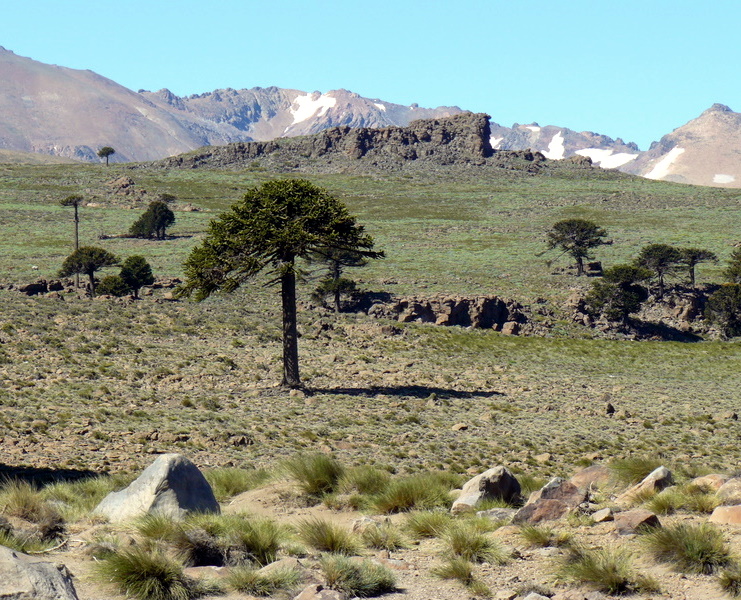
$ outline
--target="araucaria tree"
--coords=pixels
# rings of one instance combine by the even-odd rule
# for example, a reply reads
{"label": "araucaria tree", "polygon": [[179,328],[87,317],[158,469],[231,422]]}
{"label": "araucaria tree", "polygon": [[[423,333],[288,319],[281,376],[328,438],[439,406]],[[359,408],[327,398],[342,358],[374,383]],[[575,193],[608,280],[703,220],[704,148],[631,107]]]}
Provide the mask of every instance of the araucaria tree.
{"label": "araucaria tree", "polygon": [[682,253],[680,249],[666,244],[650,244],[643,247],[635,261],[636,265],[648,269],[657,277],[658,287],[657,293],[659,298],[663,297],[665,286],[665,277],[669,274],[675,271],[679,267],[682,260]]}
{"label": "araucaria tree", "polygon": [[680,264],[686,267],[690,284],[694,289],[695,285],[695,266],[702,262],[717,262],[718,258],[714,252],[705,249],[695,248],[680,248]]}
{"label": "araucaria tree", "polygon": [[249,190],[241,201],[210,223],[205,241],[193,250],[185,264],[186,280],[179,293],[202,301],[216,291],[231,292],[263,271],[271,275],[271,283],[280,283],[283,320],[283,385],[293,388],[301,387],[299,368],[296,301],[297,259],[306,259],[320,249],[337,249],[355,252],[366,258],[382,258],[384,253],[373,250],[373,240],[349,213],[343,203],[309,181],[297,179],[271,181]]}
{"label": "araucaria tree", "polygon": [[320,303],[324,304],[326,297],[331,295],[335,312],[339,313],[341,309],[341,295],[346,294],[351,294],[356,291],[356,285],[354,281],[342,276],[347,267],[361,267],[367,265],[367,259],[357,252],[339,249],[321,249],[317,252],[316,261],[325,263],[327,270],[327,275],[321,281],[313,293],[312,298]]}
{"label": "araucaria tree", "polygon": [[733,251],[728,261],[726,269],[724,269],[723,274],[724,278],[730,283],[741,284],[741,246]]}
{"label": "araucaria tree", "polygon": [[164,240],[166,236],[166,229],[175,223],[175,215],[165,201],[158,200],[150,203],[147,209],[130,228],[129,235],[141,238],[150,238],[154,237],[159,240]]}
{"label": "araucaria tree", "polygon": [[76,250],[65,259],[59,273],[59,277],[67,277],[74,274],[83,274],[89,276],[89,285],[91,297],[95,295],[95,273],[106,267],[117,265],[119,261],[117,257],[103,248],[88,246],[83,246]]}
{"label": "araucaria tree", "polygon": [[585,299],[587,310],[593,315],[604,314],[609,320],[619,321],[626,325],[629,319],[629,315],[638,311],[648,296],[647,289],[640,284],[651,277],[651,272],[644,268],[627,264],[620,264],[605,270],[602,279],[596,280],[593,284]]}
{"label": "araucaria tree", "polygon": [[584,274],[584,261],[592,258],[591,249],[612,243],[605,239],[607,235],[606,230],[598,226],[594,222],[581,219],[567,219],[555,223],[547,235],[548,249],[560,248],[565,253],[569,254],[576,262],[577,276]]}
{"label": "araucaria tree", "polygon": [[[74,207],[74,249],[79,250],[79,207],[83,200],[83,196],[79,195],[70,195],[59,201],[62,207]],[[79,288],[79,274],[75,274],[75,286]]]}
{"label": "araucaria tree", "polygon": [[105,146],[100,148],[97,154],[100,158],[105,158],[106,164],[108,167],[109,163],[109,157],[116,153],[115,149],[109,146]]}
{"label": "araucaria tree", "polygon": [[138,255],[134,255],[125,259],[122,265],[120,276],[123,281],[133,292],[134,298],[138,298],[139,290],[144,286],[154,284],[154,278],[151,267],[144,257]]}

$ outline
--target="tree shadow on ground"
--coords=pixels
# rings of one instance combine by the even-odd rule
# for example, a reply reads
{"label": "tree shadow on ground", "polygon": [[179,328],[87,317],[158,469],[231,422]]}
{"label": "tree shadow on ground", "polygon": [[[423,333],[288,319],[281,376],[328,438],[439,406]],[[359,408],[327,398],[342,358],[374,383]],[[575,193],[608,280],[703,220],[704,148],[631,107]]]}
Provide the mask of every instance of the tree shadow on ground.
{"label": "tree shadow on ground", "polygon": [[644,339],[655,339],[665,341],[672,341],[688,343],[693,343],[703,341],[702,337],[696,334],[689,332],[684,332],[674,327],[661,323],[647,322],[635,319],[631,324],[638,335]]}
{"label": "tree shadow on ground", "polygon": [[361,396],[375,396],[384,395],[402,397],[427,398],[434,394],[440,398],[450,398],[459,399],[489,397],[507,395],[502,392],[494,391],[465,391],[431,386],[411,385],[409,386],[375,386],[363,387],[307,388],[307,393],[314,394]]}
{"label": "tree shadow on ground", "polygon": [[103,475],[102,473],[90,470],[20,466],[16,466],[0,464],[0,482],[8,480],[17,480],[24,481],[38,486],[42,486],[57,482],[70,482],[88,478],[97,477]]}

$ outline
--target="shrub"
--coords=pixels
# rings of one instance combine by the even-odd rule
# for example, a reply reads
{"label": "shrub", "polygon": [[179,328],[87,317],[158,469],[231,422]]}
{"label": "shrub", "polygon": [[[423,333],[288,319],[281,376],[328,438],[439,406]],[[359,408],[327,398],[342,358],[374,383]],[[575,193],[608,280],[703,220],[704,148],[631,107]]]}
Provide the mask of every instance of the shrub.
{"label": "shrub", "polygon": [[377,496],[374,501],[374,506],[376,510],[383,514],[402,512],[414,509],[421,510],[430,510],[436,508],[447,508],[450,503],[450,484],[435,474],[423,474],[392,481],[388,486],[386,490]]}
{"label": "shrub", "polygon": [[268,481],[270,477],[270,472],[259,469],[221,468],[207,470],[204,474],[208,482],[212,487],[214,494],[218,501],[222,502],[245,491],[258,487]]}
{"label": "shrub", "polygon": [[403,537],[397,528],[390,523],[384,523],[377,526],[371,525],[364,530],[361,537],[366,546],[377,549],[392,551],[407,547]]}
{"label": "shrub", "polygon": [[101,579],[114,585],[120,593],[141,600],[190,600],[200,595],[194,581],[183,574],[182,566],[158,550],[148,551],[142,548],[120,551],[99,562],[95,566]]}
{"label": "shrub", "polygon": [[721,572],[718,579],[718,583],[723,591],[730,596],[736,598],[741,597],[741,565],[736,563]]}
{"label": "shrub", "polygon": [[452,558],[459,557],[472,562],[487,562],[499,564],[505,564],[509,558],[507,552],[495,541],[490,539],[465,522],[454,522],[448,528],[443,536],[445,546],[444,555]]}
{"label": "shrub", "polygon": [[339,481],[337,488],[340,493],[347,494],[356,491],[361,494],[375,495],[381,493],[388,487],[390,479],[389,473],[383,470],[370,466],[365,466],[361,467],[356,467],[348,470]]}
{"label": "shrub", "polygon": [[387,568],[367,561],[357,562],[342,556],[323,556],[320,563],[328,587],[345,594],[349,597],[371,597],[395,591],[396,581],[394,574]]}
{"label": "shrub", "polygon": [[405,526],[414,538],[418,539],[425,538],[439,537],[443,535],[453,520],[451,516],[448,512],[438,511],[411,512],[405,521]]}
{"label": "shrub", "polygon": [[34,487],[26,481],[11,479],[4,482],[0,491],[0,510],[5,514],[32,522],[36,522],[44,518],[48,512],[49,508],[45,503],[43,498],[38,489]]}
{"label": "shrub", "polygon": [[335,490],[340,479],[345,473],[344,467],[334,458],[321,454],[313,454],[311,455],[300,455],[286,461],[284,466],[288,472],[298,483],[303,493],[312,498],[318,498]]}
{"label": "shrub", "polygon": [[158,513],[144,515],[135,520],[134,527],[139,534],[147,538],[157,541],[166,541],[175,539],[178,532],[181,529],[180,524],[175,522],[172,517]]}
{"label": "shrub", "polygon": [[231,525],[226,532],[225,541],[227,548],[227,554],[245,553],[250,560],[264,566],[276,560],[277,554],[286,535],[285,529],[271,520],[263,518],[255,518],[247,519],[239,518],[226,520]]}
{"label": "shrub", "polygon": [[558,576],[564,579],[589,585],[602,592],[614,594],[655,591],[659,588],[657,584],[651,577],[634,573],[630,556],[625,550],[607,547],[591,550],[581,547],[572,547],[558,566]]}
{"label": "shrub", "polygon": [[124,280],[120,275],[109,275],[102,278],[97,287],[97,295],[108,295],[116,297],[121,297],[130,293],[132,289]]}
{"label": "shrub", "polygon": [[687,573],[709,574],[732,563],[729,549],[721,531],[708,523],[697,525],[681,523],[676,525],[655,529],[646,534],[643,539],[652,555],[658,560],[674,564],[679,571]]}
{"label": "shrub", "polygon": [[452,579],[460,581],[463,585],[468,586],[474,581],[473,566],[469,561],[459,557],[452,557],[440,566],[433,568],[431,572],[433,575],[442,579]]}
{"label": "shrub", "polygon": [[522,525],[520,528],[520,534],[531,547],[560,547],[569,545],[572,540],[571,534],[563,532],[557,532],[553,529],[549,527],[530,525]]}
{"label": "shrub", "polygon": [[258,596],[270,596],[281,590],[289,590],[295,587],[301,582],[303,575],[299,570],[291,568],[276,569],[263,574],[256,568],[249,566],[242,566],[231,569],[226,578],[226,582],[229,587],[240,593]]}
{"label": "shrub", "polygon": [[298,535],[302,542],[317,550],[346,555],[358,554],[360,550],[360,545],[355,535],[343,527],[319,518],[314,518],[301,521],[297,525]]}

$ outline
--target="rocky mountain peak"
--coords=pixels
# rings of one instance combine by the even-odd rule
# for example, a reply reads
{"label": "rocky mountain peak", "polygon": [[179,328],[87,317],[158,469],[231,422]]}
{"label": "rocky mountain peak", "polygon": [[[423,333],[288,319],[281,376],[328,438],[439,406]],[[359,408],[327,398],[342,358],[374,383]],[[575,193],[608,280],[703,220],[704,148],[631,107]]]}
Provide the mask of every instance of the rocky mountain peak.
{"label": "rocky mountain peak", "polygon": [[733,113],[732,109],[726,105],[718,103],[714,103],[710,108],[703,112],[701,116],[703,116],[714,113]]}

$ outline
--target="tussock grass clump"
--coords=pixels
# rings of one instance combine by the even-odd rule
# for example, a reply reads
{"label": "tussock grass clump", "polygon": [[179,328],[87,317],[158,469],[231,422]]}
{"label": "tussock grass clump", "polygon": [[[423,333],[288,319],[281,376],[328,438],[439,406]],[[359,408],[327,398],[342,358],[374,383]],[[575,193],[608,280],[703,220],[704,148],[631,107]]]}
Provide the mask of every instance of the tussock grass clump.
{"label": "tussock grass clump", "polygon": [[339,481],[345,473],[345,469],[335,458],[322,454],[313,454],[309,455],[299,455],[284,462],[284,467],[291,477],[296,480],[303,493],[312,498],[320,498],[324,495],[334,492],[337,487]]}
{"label": "tussock grass clump", "polygon": [[280,548],[287,537],[285,528],[267,518],[249,518],[228,516],[225,520],[227,526],[222,534],[227,556],[230,562],[234,562],[239,559],[240,554],[244,554],[251,561],[263,566],[275,561]]}
{"label": "tussock grass clump", "polygon": [[260,469],[220,468],[205,470],[204,475],[211,487],[217,500],[223,502],[241,493],[255,488],[266,483],[270,479],[271,475],[268,471]]}
{"label": "tussock grass clump", "polygon": [[454,522],[447,529],[443,536],[445,546],[444,555],[451,558],[458,557],[471,562],[488,562],[502,565],[508,561],[509,557],[506,551],[495,541],[487,537],[466,522]]}
{"label": "tussock grass clump", "polygon": [[364,530],[361,536],[363,543],[370,548],[392,551],[408,547],[400,531],[392,523],[384,523],[377,526],[371,525]]}
{"label": "tussock grass clump", "polygon": [[49,508],[46,504],[39,490],[27,482],[20,480],[11,479],[3,482],[0,491],[0,510],[5,514],[32,522],[37,522],[43,519],[48,514]]}
{"label": "tussock grass clump", "polygon": [[345,594],[349,597],[371,597],[395,591],[396,586],[396,579],[393,573],[387,568],[367,560],[355,561],[346,557],[328,555],[322,557],[320,564],[323,574],[329,588]]}
{"label": "tussock grass clump", "polygon": [[226,579],[227,586],[240,593],[263,597],[270,596],[281,590],[287,591],[296,587],[303,580],[303,575],[299,570],[291,568],[276,569],[263,574],[256,568],[249,566],[241,566],[231,569]]}
{"label": "tussock grass clump", "polygon": [[613,594],[627,594],[631,593],[657,591],[659,586],[651,577],[633,572],[631,555],[623,549],[606,547],[595,549],[589,549],[582,547],[572,547],[567,555],[560,561],[557,571],[560,578],[578,583],[586,584],[602,592]]}
{"label": "tussock grass clump", "polygon": [[122,550],[95,564],[98,575],[102,580],[111,584],[121,593],[139,600],[189,600],[202,596],[202,591],[193,580],[184,575],[182,566],[159,550],[146,550],[141,548]]}
{"label": "tussock grass clump", "polygon": [[56,541],[48,539],[44,540],[36,536],[18,536],[9,531],[0,530],[0,546],[4,546],[11,549],[25,553],[42,551],[52,547],[56,544]]}
{"label": "tussock grass clump", "polygon": [[356,536],[345,528],[329,521],[317,517],[300,521],[296,526],[299,537],[303,543],[319,551],[345,555],[354,555],[360,553],[360,544]]}
{"label": "tussock grass clump", "polygon": [[608,465],[614,479],[619,483],[626,486],[635,484],[639,482],[662,464],[658,459],[647,457],[631,457],[623,459],[615,460]]}
{"label": "tussock grass clump", "polygon": [[340,493],[347,494],[354,492],[365,495],[375,495],[381,493],[388,487],[390,480],[390,476],[388,472],[371,466],[361,466],[348,469],[339,481],[337,488]]}
{"label": "tussock grass clump", "polygon": [[731,564],[731,556],[729,548],[721,531],[709,523],[694,525],[683,523],[662,528],[656,528],[643,536],[644,542],[655,559],[673,564],[679,572],[703,574],[710,574]]}
{"label": "tussock grass clump", "polygon": [[439,511],[429,511],[413,512],[408,515],[405,523],[405,527],[415,539],[441,537],[453,521],[452,517],[449,513],[438,510]]}
{"label": "tussock grass clump", "polygon": [[173,540],[183,527],[170,516],[158,513],[150,513],[137,518],[134,522],[134,527],[137,532],[144,537],[156,541],[164,541]]}
{"label": "tussock grass clump", "polygon": [[430,572],[435,576],[442,579],[451,579],[459,581],[465,586],[469,586],[474,580],[473,564],[465,559],[458,557],[452,557],[441,565],[433,568]]}
{"label": "tussock grass clump", "polygon": [[385,491],[376,496],[373,503],[374,509],[383,514],[395,513],[413,510],[429,510],[437,508],[447,508],[451,502],[450,491],[457,482],[433,473],[416,475],[392,481]]}
{"label": "tussock grass clump", "polygon": [[648,499],[645,503],[646,508],[657,514],[672,514],[679,510],[686,510],[692,512],[703,514],[711,513],[718,505],[719,501],[714,493],[707,491],[696,486],[689,485],[685,486],[674,487],[664,490]]}
{"label": "tussock grass clump", "polygon": [[741,597],[741,564],[736,563],[720,572],[718,578],[718,582],[723,592],[734,598]]}
{"label": "tussock grass clump", "polygon": [[99,476],[97,477],[89,477],[71,482],[57,482],[47,485],[41,490],[41,494],[44,499],[55,503],[61,513],[67,521],[76,521],[86,516],[111,492],[128,484],[131,477],[115,476]]}
{"label": "tussock grass clump", "polygon": [[572,541],[573,537],[570,533],[564,532],[558,532],[549,527],[525,524],[520,527],[520,534],[530,547],[559,547],[568,546]]}

